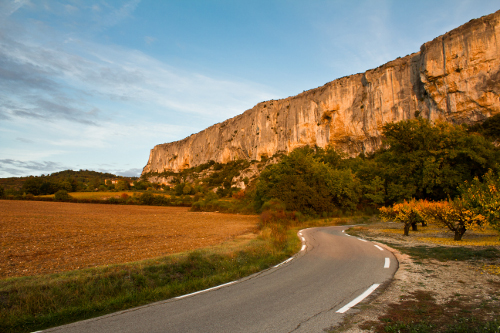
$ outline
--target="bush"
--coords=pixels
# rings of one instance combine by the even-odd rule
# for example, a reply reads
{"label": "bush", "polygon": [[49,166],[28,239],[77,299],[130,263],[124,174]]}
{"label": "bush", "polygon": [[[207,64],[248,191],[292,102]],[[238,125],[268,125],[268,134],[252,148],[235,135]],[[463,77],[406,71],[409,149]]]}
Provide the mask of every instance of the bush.
{"label": "bush", "polygon": [[59,201],[68,201],[72,199],[72,198],[68,193],[66,190],[60,190],[56,192],[54,196],[54,200]]}
{"label": "bush", "polygon": [[139,197],[139,199],[140,203],[144,205],[152,205],[155,199],[155,197],[152,193],[148,192],[144,193]]}

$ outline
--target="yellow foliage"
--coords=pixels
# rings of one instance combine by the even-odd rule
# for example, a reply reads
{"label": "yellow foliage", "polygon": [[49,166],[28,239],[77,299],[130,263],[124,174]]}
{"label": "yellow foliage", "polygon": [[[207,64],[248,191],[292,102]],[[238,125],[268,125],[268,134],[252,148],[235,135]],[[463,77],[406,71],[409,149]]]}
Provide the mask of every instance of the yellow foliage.
{"label": "yellow foliage", "polygon": [[500,265],[485,265],[481,268],[485,271],[490,274],[499,275],[500,275]]}

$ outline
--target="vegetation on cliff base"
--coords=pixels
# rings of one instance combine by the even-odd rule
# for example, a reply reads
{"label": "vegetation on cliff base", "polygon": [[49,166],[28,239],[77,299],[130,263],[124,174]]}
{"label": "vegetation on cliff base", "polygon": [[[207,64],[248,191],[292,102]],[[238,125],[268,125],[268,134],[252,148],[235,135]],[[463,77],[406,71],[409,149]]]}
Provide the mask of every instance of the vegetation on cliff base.
{"label": "vegetation on cliff base", "polygon": [[326,149],[299,148],[284,158],[277,164],[269,166],[261,173],[256,187],[255,202],[256,209],[260,210],[264,202],[274,198],[284,202],[287,210],[295,210],[310,214],[335,213],[362,210],[412,199],[443,200],[459,196],[459,186],[476,178],[480,180],[489,169],[497,170],[500,159],[499,150],[483,136],[470,129],[465,126],[446,123],[433,124],[421,117],[410,120],[387,124],[383,127],[384,147],[369,156],[362,155],[355,158],[347,158],[330,147]]}

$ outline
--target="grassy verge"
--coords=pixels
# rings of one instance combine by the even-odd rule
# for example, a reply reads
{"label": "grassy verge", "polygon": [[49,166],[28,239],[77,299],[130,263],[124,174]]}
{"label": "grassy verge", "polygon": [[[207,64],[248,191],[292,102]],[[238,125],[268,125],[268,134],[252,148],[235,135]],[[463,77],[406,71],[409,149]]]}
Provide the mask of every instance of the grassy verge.
{"label": "grassy verge", "polygon": [[264,228],[259,237],[245,242],[133,263],[74,271],[68,273],[8,279],[0,281],[0,332],[30,332],[102,315],[207,288],[244,277],[272,266],[298,251],[300,243],[293,228],[286,231],[286,240],[277,242],[272,232]]}

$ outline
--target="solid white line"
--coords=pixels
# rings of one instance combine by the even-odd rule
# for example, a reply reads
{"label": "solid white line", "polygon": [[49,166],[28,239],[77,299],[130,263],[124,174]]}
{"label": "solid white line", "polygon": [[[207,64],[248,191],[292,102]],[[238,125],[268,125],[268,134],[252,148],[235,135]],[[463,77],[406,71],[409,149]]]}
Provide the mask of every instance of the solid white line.
{"label": "solid white line", "polygon": [[360,302],[372,293],[380,284],[374,284],[362,294],[360,295],[352,301],[337,311],[335,312],[340,313],[344,313],[354,306]]}
{"label": "solid white line", "polygon": [[345,230],[342,230],[342,233],[345,233]]}
{"label": "solid white line", "polygon": [[302,242],[305,242],[305,238],[303,237],[301,237]]}
{"label": "solid white line", "polygon": [[279,264],[273,267],[276,268],[291,261],[293,258],[292,256],[291,258],[290,258]]}
{"label": "solid white line", "polygon": [[364,242],[368,242],[369,241],[359,238],[357,239]]}
{"label": "solid white line", "polygon": [[229,285],[236,283],[238,281],[233,281],[231,282],[217,286],[203,290],[188,294],[176,297],[174,298],[176,299],[180,299],[198,294],[206,292],[212,290],[218,289],[223,287]]}
{"label": "solid white line", "polygon": [[390,258],[387,258],[386,256],[385,261],[384,268],[389,268],[390,266]]}
{"label": "solid white line", "polygon": [[344,234],[347,236],[352,236],[346,233]]}
{"label": "solid white line", "polygon": [[373,245],[379,249],[379,250],[384,251],[384,249],[377,245]]}
{"label": "solid white line", "polygon": [[303,243],[301,250],[302,251],[304,251],[306,249],[306,245],[304,244]]}

